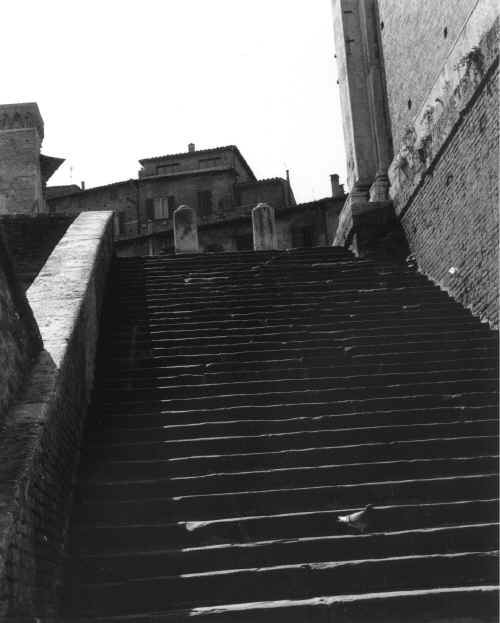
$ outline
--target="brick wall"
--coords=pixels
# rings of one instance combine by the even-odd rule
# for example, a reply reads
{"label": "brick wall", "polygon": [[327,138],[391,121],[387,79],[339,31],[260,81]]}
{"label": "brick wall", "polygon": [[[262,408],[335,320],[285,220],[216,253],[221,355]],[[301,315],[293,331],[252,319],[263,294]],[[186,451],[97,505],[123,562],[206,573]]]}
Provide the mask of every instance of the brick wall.
{"label": "brick wall", "polygon": [[422,105],[434,82],[462,27],[475,4],[477,0],[421,0],[414,2],[403,0],[379,0],[379,11],[389,107],[394,145],[398,149],[407,125],[413,121],[416,113]]}
{"label": "brick wall", "polygon": [[112,251],[112,213],[82,213],[70,227],[52,254],[27,294],[45,346],[37,361],[21,395],[3,421],[0,437],[0,600],[0,620],[19,621],[49,620],[56,613],[64,547],[82,431],[91,389],[100,310]]}
{"label": "brick wall", "polygon": [[8,248],[14,264],[17,275],[25,289],[30,285],[42,267],[52,251],[62,237],[75,217],[63,215],[59,216],[39,215],[35,217],[20,215],[8,215],[0,217],[0,224],[3,228]]}
{"label": "brick wall", "polygon": [[12,261],[9,256],[3,235],[0,228],[0,376],[0,427],[10,405],[17,396],[26,377],[30,371],[42,347],[41,337],[32,313],[21,286],[17,279]]}
{"label": "brick wall", "polygon": [[463,114],[460,122],[430,174],[425,177],[417,193],[402,215],[402,222],[412,251],[418,259],[419,268],[439,284],[476,315],[488,319],[493,325],[498,325],[498,179],[499,163],[498,144],[499,132],[498,109],[498,64],[494,68]]}
{"label": "brick wall", "polygon": [[418,3],[401,3],[394,0],[379,0],[381,34],[395,156],[388,170],[391,197],[419,269],[475,314],[495,326],[498,322],[497,296],[498,218],[498,69],[500,26],[498,4],[493,0],[459,0],[452,2],[424,0]]}

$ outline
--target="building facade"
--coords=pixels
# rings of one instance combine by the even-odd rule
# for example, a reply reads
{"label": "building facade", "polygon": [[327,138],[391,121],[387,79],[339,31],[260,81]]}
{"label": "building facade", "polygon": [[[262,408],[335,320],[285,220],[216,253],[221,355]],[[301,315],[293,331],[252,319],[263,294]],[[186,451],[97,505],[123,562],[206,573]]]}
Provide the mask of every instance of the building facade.
{"label": "building facade", "polygon": [[117,252],[121,255],[153,255],[174,252],[173,231],[173,212],[181,205],[187,205],[196,210],[198,223],[200,250],[205,252],[243,250],[252,248],[251,210],[262,201],[274,207],[276,216],[279,248],[331,244],[344,198],[343,188],[338,183],[338,176],[332,176],[332,197],[298,206],[288,179],[278,177],[258,180],[237,147],[230,146],[199,150],[191,143],[187,152],[142,159],[138,178],[94,188],[85,189],[74,186],[47,188],[47,201],[50,213],[71,215],[90,210],[113,210],[115,214],[115,236]]}

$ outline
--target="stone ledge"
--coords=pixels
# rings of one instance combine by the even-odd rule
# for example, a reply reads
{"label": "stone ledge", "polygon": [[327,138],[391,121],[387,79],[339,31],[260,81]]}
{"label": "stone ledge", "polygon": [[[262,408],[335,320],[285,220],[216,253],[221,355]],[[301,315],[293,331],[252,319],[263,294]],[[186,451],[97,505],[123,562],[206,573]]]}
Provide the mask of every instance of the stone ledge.
{"label": "stone ledge", "polygon": [[27,293],[45,348],[41,353],[25,385],[20,399],[7,414],[0,431],[0,455],[2,459],[0,470],[0,618],[38,617],[46,621],[55,614],[57,607],[57,584],[60,574],[82,431],[92,387],[99,318],[107,274],[113,252],[112,212],[87,212],[80,215],[70,227],[47,261]]}

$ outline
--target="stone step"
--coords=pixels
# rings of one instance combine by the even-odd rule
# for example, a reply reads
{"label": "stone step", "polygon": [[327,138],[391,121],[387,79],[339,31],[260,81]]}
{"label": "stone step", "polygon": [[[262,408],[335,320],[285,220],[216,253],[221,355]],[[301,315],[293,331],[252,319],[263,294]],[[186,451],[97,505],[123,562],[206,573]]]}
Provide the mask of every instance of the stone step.
{"label": "stone step", "polygon": [[340,402],[283,403],[260,405],[248,405],[208,409],[204,408],[181,411],[162,409],[152,410],[146,406],[123,410],[111,404],[100,404],[98,418],[103,421],[109,417],[108,424],[122,425],[136,427],[140,424],[148,427],[169,424],[182,424],[197,423],[201,421],[219,421],[246,418],[286,418],[303,415],[306,411],[309,416],[357,414],[361,412],[392,411],[403,411],[407,406],[408,410],[458,407],[462,408],[490,406],[496,404],[496,397],[490,393],[477,392],[442,395],[423,394],[416,396],[398,396],[390,398],[373,398],[362,400],[353,399]]}
{"label": "stone step", "polygon": [[[293,599],[249,602],[211,607],[190,608],[160,613],[144,613],[125,618],[128,623],[191,623],[194,615],[202,623],[305,623],[325,623],[325,616],[336,623],[382,623],[420,623],[427,621],[434,623],[448,623],[452,620],[479,623],[498,623],[498,586],[483,585],[458,587],[400,591],[380,591],[368,594],[327,595],[308,599]],[[78,618],[78,623],[124,623],[123,617]],[[65,618],[68,623],[77,623],[74,619]]]}
{"label": "stone step", "polygon": [[149,523],[205,520],[246,515],[287,513],[348,507],[352,506],[363,507],[370,502],[375,505],[396,503],[403,505],[417,501],[421,503],[459,501],[465,499],[486,499],[498,497],[498,476],[496,467],[490,472],[453,476],[433,476],[426,478],[400,479],[396,472],[391,480],[379,481],[368,481],[334,485],[328,484],[281,488],[238,491],[227,493],[210,493],[130,500],[83,500],[79,497],[75,515],[80,523],[94,524],[131,525]]}
{"label": "stone step", "polygon": [[[150,378],[103,380],[94,394],[95,400],[113,397],[124,399],[129,396],[135,400],[157,398],[195,397],[258,393],[269,392],[330,389],[334,387],[338,389],[356,387],[371,387],[420,384],[423,383],[432,384],[436,378],[434,371],[421,372],[417,375],[413,373],[357,375],[349,375],[347,369],[343,375],[340,366],[335,373],[328,376],[305,376],[303,370],[301,375],[261,375],[260,379],[226,382],[184,383],[175,385],[177,378],[166,379]],[[495,368],[479,367],[475,369],[440,371],[439,376],[440,382],[452,383],[481,381],[487,379],[494,379],[498,376]]]}
{"label": "stone step", "polygon": [[117,319],[139,317],[147,312],[153,321],[159,317],[166,317],[181,314],[212,316],[249,311],[270,314],[277,311],[305,311],[309,309],[317,310],[320,303],[331,306],[341,306],[354,305],[379,312],[404,305],[418,304],[427,309],[443,308],[449,310],[454,307],[450,299],[440,291],[423,291],[419,289],[403,289],[399,291],[392,289],[381,289],[376,292],[360,292],[359,290],[306,292],[301,294],[278,296],[272,290],[259,296],[209,297],[176,296],[168,294],[164,300],[146,299],[136,303],[132,300],[124,297],[120,299],[121,307],[116,310]]}
{"label": "stone step", "polygon": [[187,346],[207,344],[211,345],[256,343],[272,341],[300,341],[321,339],[341,344],[370,344],[391,341],[435,339],[441,341],[464,339],[488,339],[495,345],[497,336],[491,335],[482,328],[477,326],[473,328],[461,325],[448,331],[425,329],[418,327],[406,327],[400,331],[386,330],[380,327],[362,331],[354,329],[348,330],[342,330],[324,325],[321,327],[304,329],[299,326],[295,326],[277,331],[263,327],[251,331],[227,332],[208,331],[204,334],[189,335],[189,331],[183,335],[179,335],[174,332],[165,331],[165,336],[156,331],[154,334],[136,333],[114,337],[113,342],[114,347],[127,348],[131,345],[156,347],[161,346]]}
{"label": "stone step", "polygon": [[[345,362],[340,366],[334,361],[304,362],[298,358],[279,361],[257,361],[250,370],[244,366],[231,365],[224,368],[224,364],[212,364],[208,368],[203,364],[187,364],[183,366],[130,367],[113,368],[105,367],[102,374],[96,380],[97,387],[120,383],[124,387],[145,387],[160,384],[184,384],[188,385],[209,384],[224,382],[240,382],[264,379],[320,378],[341,375],[344,379],[349,376],[386,375],[410,374],[414,379],[424,374],[444,374],[446,378],[451,378],[454,371],[463,372],[470,369],[475,371],[498,369],[498,359],[494,356],[482,356],[453,359],[441,359],[438,354],[431,365],[425,367],[426,372],[422,373],[422,367],[418,361],[407,361],[395,363],[373,362],[355,363]],[[379,378],[384,383],[384,378]]]}
{"label": "stone step", "polygon": [[491,584],[496,583],[498,558],[497,552],[478,552],[471,551],[458,554],[444,554],[400,556],[379,558],[291,565],[280,565],[247,569],[237,569],[201,574],[186,574],[182,576],[162,576],[145,580],[132,580],[127,582],[79,585],[78,593],[72,597],[79,602],[83,614],[134,614],[141,611],[140,603],[147,603],[152,611],[178,607],[189,607],[195,594],[198,606],[245,602],[263,599],[307,598],[327,594],[341,594],[355,590],[369,593],[384,590],[421,589],[462,585]]}
{"label": "stone step", "polygon": [[[337,535],[354,534],[337,521],[337,517],[355,512],[360,508],[349,507],[323,510],[261,515],[247,515],[209,520],[162,523],[160,518],[154,524],[155,518],[145,524],[103,526],[83,524],[76,526],[73,534],[79,555],[99,556],[105,554],[153,552],[165,549],[209,546],[239,543],[243,545],[254,541],[303,538],[326,534]],[[382,531],[387,534],[404,530],[417,530],[485,523],[494,523],[498,521],[498,499],[453,501],[425,504],[389,505],[377,506],[373,518],[372,530]]]}
{"label": "stone step", "polygon": [[[361,310],[355,306],[349,309],[343,306],[314,308],[312,314],[284,309],[278,314],[254,314],[244,318],[241,314],[225,316],[215,315],[209,318],[205,315],[198,313],[198,318],[183,317],[179,314],[175,315],[175,323],[169,322],[167,318],[155,320],[145,315],[126,320],[117,318],[115,314],[110,314],[110,321],[114,330],[127,331],[132,329],[136,331],[147,330],[153,335],[159,331],[175,329],[184,330],[195,329],[199,330],[210,329],[222,330],[243,328],[256,325],[273,327],[277,324],[292,323],[299,325],[310,323],[312,319],[316,323],[327,323],[331,327],[350,330],[361,328],[376,329],[384,323],[418,324],[421,317],[423,321],[442,322],[443,307],[423,306],[420,302],[410,306],[404,304],[392,309],[384,309],[382,314],[373,310],[372,306]],[[474,320],[469,311],[456,307],[446,308],[447,322],[462,322],[469,323]]]}
{"label": "stone step", "polygon": [[216,349],[217,352],[204,352],[184,354],[151,354],[139,351],[132,356],[126,354],[110,356],[109,360],[116,369],[129,369],[133,366],[139,368],[152,368],[169,366],[202,365],[209,371],[213,371],[260,366],[265,362],[265,367],[275,367],[277,361],[288,367],[290,361],[302,363],[306,367],[310,365],[330,365],[334,363],[341,364],[348,361],[347,356],[352,357],[355,364],[375,364],[382,365],[404,362],[410,359],[429,366],[437,358],[443,362],[449,360],[484,357],[490,358],[496,356],[496,347],[488,343],[466,343],[456,341],[444,349],[434,342],[415,342],[405,351],[401,344],[388,344],[384,347],[345,347],[341,349],[334,346],[284,347],[267,348],[263,347],[246,350],[231,349],[227,347]]}
{"label": "stone step", "polygon": [[227,302],[232,305],[243,299],[248,300],[249,304],[263,304],[274,301],[300,302],[313,296],[331,300],[343,300],[354,297],[359,298],[361,293],[374,300],[383,299],[395,300],[405,295],[410,301],[418,297],[427,301],[444,301],[452,303],[447,294],[430,284],[416,284],[411,280],[406,283],[391,284],[372,280],[356,283],[349,281],[340,283],[335,280],[322,281],[265,283],[263,282],[241,283],[239,289],[214,286],[194,289],[188,285],[182,288],[163,285],[148,286],[135,291],[129,290],[119,298],[131,307],[155,309],[161,302],[171,307],[192,304],[196,306],[202,305],[204,301],[220,304]]}
{"label": "stone step", "polygon": [[488,551],[498,548],[498,523],[481,523],[475,524],[408,530],[390,531],[373,529],[367,534],[330,534],[329,525],[324,525],[324,531],[317,536],[263,541],[249,541],[244,543],[182,548],[133,553],[126,550],[117,554],[82,556],[74,562],[78,565],[79,581],[88,584],[111,582],[123,582],[140,579],[215,571],[222,571],[227,569],[259,567],[262,561],[266,561],[266,566],[287,565],[405,556],[410,555],[447,554],[471,551]]}
{"label": "stone step", "polygon": [[[200,441],[194,443],[212,442],[217,443],[217,438],[222,436],[221,444],[227,436],[237,444],[241,436],[245,449],[251,440],[246,437],[258,435],[264,444],[271,434],[277,439],[281,437],[298,436],[302,433],[314,435],[316,430],[322,430],[333,435],[332,430],[336,430],[339,436],[363,435],[363,430],[374,432],[374,442],[392,432],[400,431],[402,435],[406,426],[409,435],[418,431],[418,436],[425,436],[424,431],[430,432],[435,427],[459,424],[477,421],[479,426],[484,422],[497,421],[498,406],[493,402],[489,404],[464,407],[460,405],[440,407],[359,411],[309,413],[305,415],[301,412],[293,414],[286,412],[266,417],[254,413],[252,417],[231,417],[231,415],[198,418],[183,414],[174,417],[169,414],[144,414],[139,418],[134,415],[113,415],[107,418],[102,416],[100,409],[94,408],[94,412],[89,418],[86,439],[91,442],[97,438],[103,443],[125,441],[147,441],[152,434],[155,440],[167,437],[173,441],[185,440],[188,445],[193,438]],[[375,432],[380,427],[381,433]]]}
{"label": "stone step", "polygon": [[325,444],[349,442],[355,439],[357,443],[416,438],[427,438],[498,434],[496,406],[492,406],[489,410],[478,408],[466,410],[449,410],[449,414],[440,409],[436,414],[420,411],[397,413],[371,413],[363,417],[359,415],[310,417],[300,416],[294,418],[214,421],[179,424],[166,424],[154,427],[138,426],[129,428],[112,424],[108,426],[102,420],[90,421],[86,434],[86,443],[93,445],[152,442],[174,445],[177,451],[187,456],[191,453],[195,455],[226,452],[231,448],[247,452],[257,449],[262,452],[267,449],[278,450],[292,447],[307,448]]}
{"label": "stone step", "polygon": [[338,404],[347,401],[352,401],[354,394],[357,401],[388,400],[392,398],[407,397],[409,402],[421,400],[428,404],[434,395],[439,399],[443,396],[457,394],[490,394],[494,400],[498,379],[491,377],[482,379],[449,381],[428,381],[388,385],[384,387],[376,386],[356,386],[333,389],[315,389],[280,392],[273,392],[223,393],[206,396],[189,396],[185,398],[168,398],[168,389],[164,393],[164,398],[150,396],[138,397],[133,393],[129,397],[111,392],[104,392],[101,398],[104,409],[110,404],[115,411],[142,411],[155,409],[177,411],[211,410],[221,408],[252,407],[274,405],[285,405],[334,402]]}
{"label": "stone step", "polygon": [[[352,474],[368,469],[363,461],[379,461],[385,464],[394,461],[436,458],[471,457],[498,453],[498,439],[493,432],[495,424],[491,423],[490,430],[483,425],[482,434],[465,436],[406,438],[402,440],[364,441],[356,436],[348,443],[331,445],[311,446],[311,440],[303,437],[292,441],[287,438],[272,439],[275,443],[259,444],[260,439],[253,439],[246,445],[247,438],[236,440],[228,438],[219,441],[209,440],[195,440],[184,443],[174,443],[176,441],[89,445],[87,450],[94,460],[82,475],[80,479],[104,480],[117,482],[150,479],[166,479],[176,476],[191,476],[200,475],[200,483],[206,474],[218,475],[255,470],[294,468],[302,466],[306,469],[317,466],[343,462],[347,467],[338,466],[338,475],[349,470],[348,465],[352,465]],[[318,442],[328,443],[328,436],[324,435]],[[209,454],[219,449],[220,454]],[[199,454],[189,454],[198,450]]]}
{"label": "stone step", "polygon": [[[355,484],[365,482],[368,477],[377,482],[389,480],[397,474],[398,478],[406,480],[429,477],[461,476],[476,473],[493,473],[498,464],[498,455],[494,453],[494,449],[485,444],[482,454],[473,448],[474,455],[438,458],[427,458],[384,460],[377,461],[371,457],[367,460],[307,465],[296,464],[290,467],[272,467],[242,471],[213,472],[190,475],[171,474],[164,464],[160,465],[149,464],[147,475],[138,469],[132,480],[128,479],[129,474],[125,473],[122,479],[107,470],[101,481],[81,482],[80,491],[81,500],[113,500],[126,501],[157,498],[166,495],[170,496],[219,494],[245,490],[260,491],[290,487]],[[333,455],[332,460],[341,462],[343,458]],[[148,479],[152,471],[156,471],[156,477]]]}
{"label": "stone step", "polygon": [[[175,326],[151,330],[145,327],[135,327],[135,339],[209,339],[217,336],[238,338],[265,334],[286,334],[293,331],[297,335],[313,332],[328,331],[336,332],[338,335],[355,336],[371,335],[380,332],[391,335],[403,335],[407,333],[437,333],[443,330],[441,318],[421,316],[417,321],[408,318],[388,320],[381,317],[375,327],[370,323],[348,320],[333,324],[320,318],[314,323],[312,317],[306,321],[297,320],[289,323],[277,323],[272,324],[259,321],[238,326],[230,323],[203,327],[193,326],[184,328]],[[468,331],[490,335],[491,331],[486,325],[479,325],[471,316],[467,321],[462,318],[449,318],[447,324],[446,331],[460,333]],[[111,314],[106,330],[107,339],[118,340],[130,340],[131,336],[129,328],[124,329],[116,325]]]}

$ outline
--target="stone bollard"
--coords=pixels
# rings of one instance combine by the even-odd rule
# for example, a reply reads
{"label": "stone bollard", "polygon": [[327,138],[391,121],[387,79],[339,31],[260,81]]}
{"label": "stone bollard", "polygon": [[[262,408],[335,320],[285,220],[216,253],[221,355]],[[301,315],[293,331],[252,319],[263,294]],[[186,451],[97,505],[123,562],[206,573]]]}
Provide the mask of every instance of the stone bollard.
{"label": "stone bollard", "polygon": [[260,203],[252,210],[253,240],[254,250],[272,250],[277,249],[277,240],[275,220],[274,208],[264,203]]}
{"label": "stone bollard", "polygon": [[195,211],[185,204],[176,209],[173,216],[174,224],[174,239],[175,253],[199,253],[199,248],[197,222],[197,217]]}

